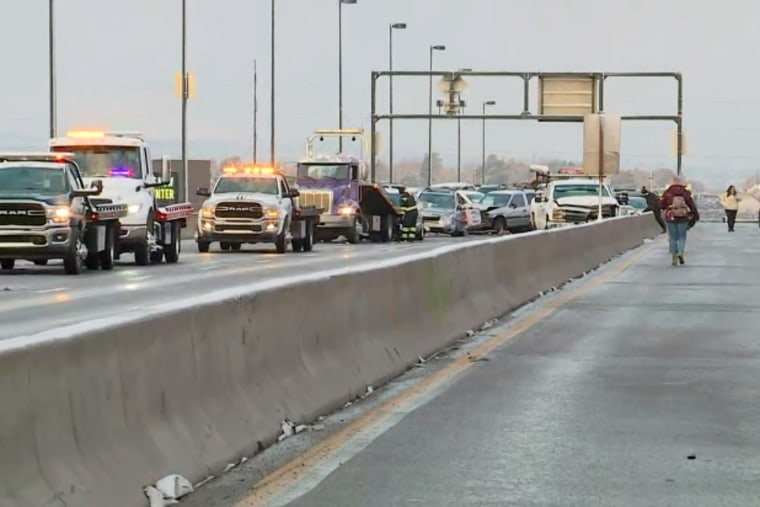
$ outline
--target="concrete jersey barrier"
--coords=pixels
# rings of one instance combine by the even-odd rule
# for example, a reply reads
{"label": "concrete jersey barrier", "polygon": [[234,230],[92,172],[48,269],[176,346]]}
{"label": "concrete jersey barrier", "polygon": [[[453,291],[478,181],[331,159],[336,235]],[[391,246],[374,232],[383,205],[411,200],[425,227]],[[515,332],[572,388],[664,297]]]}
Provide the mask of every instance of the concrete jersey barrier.
{"label": "concrete jersey barrier", "polygon": [[141,487],[174,472],[196,481],[217,474],[226,464],[275,441],[284,417],[300,422],[311,421],[363,393],[366,389],[401,373],[423,356],[445,347],[482,322],[504,314],[536,297],[538,293],[563,283],[658,234],[659,228],[649,215],[609,220],[596,224],[496,239],[398,264],[281,285],[242,295],[86,332],[64,339],[41,341],[26,339],[0,351],[0,506],[29,507],[64,505],[70,507],[145,506]]}

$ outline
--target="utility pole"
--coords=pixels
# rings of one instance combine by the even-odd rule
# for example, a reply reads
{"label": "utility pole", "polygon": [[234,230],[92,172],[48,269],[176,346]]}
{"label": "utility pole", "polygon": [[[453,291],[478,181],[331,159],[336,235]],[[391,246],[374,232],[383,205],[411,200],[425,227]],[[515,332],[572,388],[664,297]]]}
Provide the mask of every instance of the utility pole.
{"label": "utility pole", "polygon": [[258,111],[257,88],[257,62],[254,58],[253,71],[253,163],[257,164],[258,159],[257,152],[257,144],[258,136],[257,123]]}
{"label": "utility pole", "polygon": [[182,0],[182,29],[181,72],[182,90],[181,123],[181,144],[184,190],[184,199],[189,201],[189,186],[188,181],[189,177],[187,153],[187,109],[189,93],[188,86],[187,61],[187,28],[186,5],[186,0]]}
{"label": "utility pole", "polygon": [[57,107],[56,102],[55,47],[54,5],[54,0],[49,0],[49,135],[51,139],[57,136],[57,116],[56,111]]}
{"label": "utility pole", "polygon": [[271,41],[270,45],[271,53],[270,57],[271,59],[270,81],[271,85],[270,94],[270,157],[273,167],[276,167],[275,138],[275,69],[275,0],[271,0]]}

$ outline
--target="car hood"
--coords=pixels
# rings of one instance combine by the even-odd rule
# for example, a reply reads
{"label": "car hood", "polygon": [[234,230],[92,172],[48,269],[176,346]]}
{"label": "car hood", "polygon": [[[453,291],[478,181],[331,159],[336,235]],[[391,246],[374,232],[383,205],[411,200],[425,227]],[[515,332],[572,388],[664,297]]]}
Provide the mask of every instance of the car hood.
{"label": "car hood", "polygon": [[[598,196],[575,196],[571,197],[564,197],[555,200],[561,206],[574,206],[586,208],[590,208],[598,206],[599,200]],[[603,205],[618,204],[616,199],[609,197],[603,197],[602,202]]]}
{"label": "car hood", "polygon": [[280,202],[280,198],[271,194],[252,192],[231,192],[229,193],[216,193],[206,200],[206,204],[214,204],[225,201],[257,202],[267,206],[278,206]]}
{"label": "car hood", "polygon": [[0,191],[0,201],[24,200],[26,201],[31,200],[45,203],[52,206],[57,205],[65,205],[69,203],[69,196],[66,194],[58,194],[60,195],[35,192],[22,192]]}

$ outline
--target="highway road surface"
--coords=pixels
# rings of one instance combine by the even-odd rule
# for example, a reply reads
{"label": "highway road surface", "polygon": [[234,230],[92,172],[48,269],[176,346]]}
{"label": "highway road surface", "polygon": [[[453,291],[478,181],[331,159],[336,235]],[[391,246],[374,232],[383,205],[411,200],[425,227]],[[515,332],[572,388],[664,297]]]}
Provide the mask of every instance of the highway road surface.
{"label": "highway road surface", "polygon": [[132,254],[124,255],[113,271],[86,272],[77,276],[63,274],[61,262],[51,262],[49,266],[39,267],[27,262],[18,262],[15,271],[0,273],[0,339],[38,332],[97,317],[103,317],[138,311],[148,305],[206,293],[213,290],[247,284],[265,279],[329,270],[369,261],[422,252],[450,243],[481,239],[483,237],[454,238],[430,235],[423,242],[375,244],[365,242],[355,245],[336,243],[318,243],[312,252],[276,254],[271,246],[246,245],[241,252],[223,252],[212,246],[212,253],[199,254],[193,240],[183,241],[183,251],[178,264],[139,267],[134,265]]}
{"label": "highway road surface", "polygon": [[[428,377],[409,387],[431,395],[425,401],[413,401],[413,393],[368,410],[360,419],[384,428],[372,437],[355,430],[322,442],[291,469],[258,488],[259,495],[279,485],[282,496],[270,506],[325,507],[603,506],[608,507],[669,506],[700,507],[757,505],[760,498],[760,277],[760,231],[756,224],[737,226],[736,233],[727,233],[723,224],[700,224],[690,234],[685,266],[671,267],[665,236],[559,292],[483,340],[484,353],[473,361],[449,361],[443,369],[456,377],[439,385]],[[225,506],[259,506],[250,492],[235,492],[233,481],[246,482],[243,476],[235,476],[227,489],[209,486],[218,497],[204,498],[202,488],[186,505]],[[244,473],[261,477],[263,471],[249,468]],[[286,498],[298,490],[301,498]]]}

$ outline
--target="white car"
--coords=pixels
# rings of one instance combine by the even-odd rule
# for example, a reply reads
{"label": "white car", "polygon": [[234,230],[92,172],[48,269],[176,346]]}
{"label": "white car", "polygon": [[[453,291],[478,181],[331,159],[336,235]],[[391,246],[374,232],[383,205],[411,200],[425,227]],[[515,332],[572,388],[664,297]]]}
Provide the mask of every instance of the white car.
{"label": "white car", "polygon": [[[599,202],[599,181],[591,178],[570,178],[550,181],[544,190],[537,193],[531,205],[531,221],[535,229],[547,229],[588,222],[597,219]],[[602,218],[610,218],[619,215],[619,204],[608,184],[601,182],[602,198]]]}

